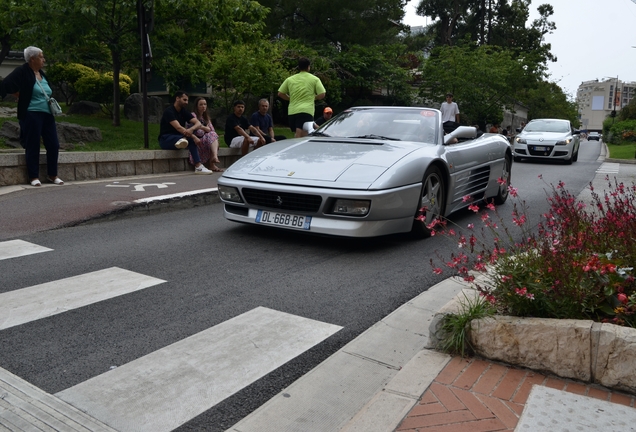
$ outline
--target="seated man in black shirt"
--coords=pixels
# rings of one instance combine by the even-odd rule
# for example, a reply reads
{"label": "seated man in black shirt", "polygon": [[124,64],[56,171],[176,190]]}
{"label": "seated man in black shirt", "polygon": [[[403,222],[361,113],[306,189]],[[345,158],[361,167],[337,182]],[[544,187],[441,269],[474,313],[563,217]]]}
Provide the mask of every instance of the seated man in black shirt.
{"label": "seated man in black shirt", "polygon": [[212,171],[206,168],[200,161],[197,145],[200,139],[192,133],[200,128],[201,124],[191,112],[187,109],[188,105],[188,95],[182,91],[176,91],[174,103],[164,111],[160,123],[159,145],[163,149],[169,150],[180,149],[187,147],[195,164],[195,174],[212,174]]}
{"label": "seated man in black shirt", "polygon": [[[248,120],[243,115],[245,108],[245,104],[242,100],[238,100],[233,103],[233,113],[228,116],[225,127],[225,132],[224,139],[229,148],[241,148],[241,155],[246,155],[250,148],[258,148],[266,144],[266,141],[259,129],[249,124]],[[253,136],[248,135],[249,130]]]}

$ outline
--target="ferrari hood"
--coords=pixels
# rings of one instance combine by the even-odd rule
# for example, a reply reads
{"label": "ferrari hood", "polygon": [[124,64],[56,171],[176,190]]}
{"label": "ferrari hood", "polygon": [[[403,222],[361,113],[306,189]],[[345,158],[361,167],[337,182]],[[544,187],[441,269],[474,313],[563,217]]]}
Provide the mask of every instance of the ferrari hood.
{"label": "ferrari hood", "polygon": [[310,138],[301,140],[287,140],[269,144],[247,155],[235,163],[223,175],[228,177],[267,181],[268,177],[272,181],[295,181],[334,182],[339,181],[372,182],[398,161],[422,146],[411,143],[387,141],[346,139],[338,140],[322,138]]}

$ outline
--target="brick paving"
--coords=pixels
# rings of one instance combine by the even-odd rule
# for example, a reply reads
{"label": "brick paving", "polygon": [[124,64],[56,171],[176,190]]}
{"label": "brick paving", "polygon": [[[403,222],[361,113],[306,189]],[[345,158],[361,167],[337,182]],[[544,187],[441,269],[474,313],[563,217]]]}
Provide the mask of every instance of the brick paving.
{"label": "brick paving", "polygon": [[541,385],[636,408],[634,395],[617,392],[603,387],[552,376],[546,376],[530,370],[511,367],[482,359],[454,357],[440,373],[424,393],[419,401],[402,421],[396,430],[400,432],[457,432],[514,431],[520,417],[533,385]]}

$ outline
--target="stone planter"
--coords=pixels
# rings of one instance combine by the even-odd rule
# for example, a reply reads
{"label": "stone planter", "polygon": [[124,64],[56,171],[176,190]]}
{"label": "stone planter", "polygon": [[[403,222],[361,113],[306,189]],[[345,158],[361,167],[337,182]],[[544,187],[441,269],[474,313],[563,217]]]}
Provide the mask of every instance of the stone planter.
{"label": "stone planter", "polygon": [[[636,394],[636,329],[585,320],[567,320],[536,318],[524,318],[505,316],[496,316],[472,321],[469,339],[476,354],[482,357],[543,372],[551,373],[561,377],[599,384],[611,388]],[[459,304],[464,297],[475,296],[477,292],[468,289],[463,291],[440,310],[430,326],[429,346],[435,347],[443,335],[440,332],[443,315],[461,310]]]}

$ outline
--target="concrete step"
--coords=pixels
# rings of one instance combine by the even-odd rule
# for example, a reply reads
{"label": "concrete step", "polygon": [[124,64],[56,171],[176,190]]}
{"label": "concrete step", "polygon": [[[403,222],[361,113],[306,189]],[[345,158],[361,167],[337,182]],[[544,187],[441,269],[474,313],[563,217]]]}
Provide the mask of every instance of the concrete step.
{"label": "concrete step", "polygon": [[[188,150],[145,150],[123,151],[85,152],[60,152],[58,159],[58,171],[59,177],[66,181],[83,181],[107,178],[181,172],[193,170],[188,160],[189,156]],[[16,151],[0,152],[0,186],[8,186],[28,183],[28,179],[24,151],[15,149]],[[220,167],[228,167],[240,158],[240,149],[228,148],[219,148]],[[43,182],[46,176],[46,152],[41,150],[40,159],[40,177]]]}
{"label": "concrete step", "polygon": [[116,432],[116,430],[95,419],[56,397],[32,385],[6,370],[0,368],[0,431],[38,431],[87,432],[91,431],[100,432]]}

